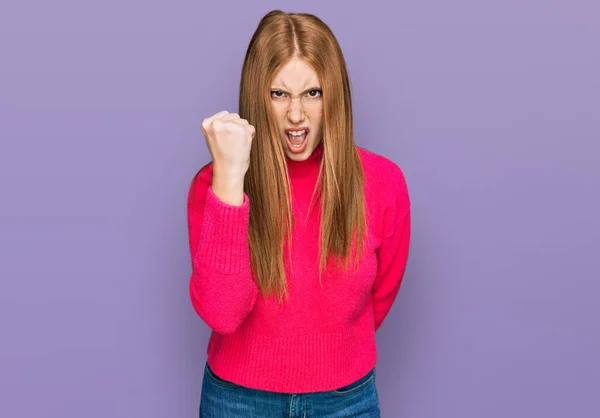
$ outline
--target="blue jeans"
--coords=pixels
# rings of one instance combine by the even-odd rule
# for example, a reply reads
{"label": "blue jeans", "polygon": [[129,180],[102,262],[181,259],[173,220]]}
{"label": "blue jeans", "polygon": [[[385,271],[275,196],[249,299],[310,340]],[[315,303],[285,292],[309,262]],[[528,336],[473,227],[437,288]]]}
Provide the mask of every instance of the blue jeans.
{"label": "blue jeans", "polygon": [[362,378],[344,387],[331,391],[300,394],[291,394],[265,391],[247,388],[225,380],[217,376],[206,362],[204,373],[200,405],[199,418],[329,418],[355,417],[360,418],[380,418],[380,410],[375,381],[375,368]]}

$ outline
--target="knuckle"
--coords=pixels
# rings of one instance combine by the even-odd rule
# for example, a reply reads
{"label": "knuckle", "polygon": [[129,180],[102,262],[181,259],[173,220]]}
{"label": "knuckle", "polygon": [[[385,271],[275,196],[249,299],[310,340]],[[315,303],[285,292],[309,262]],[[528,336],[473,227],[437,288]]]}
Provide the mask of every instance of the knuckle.
{"label": "knuckle", "polygon": [[220,132],[224,130],[224,124],[221,120],[217,119],[212,122],[212,129],[217,132]]}

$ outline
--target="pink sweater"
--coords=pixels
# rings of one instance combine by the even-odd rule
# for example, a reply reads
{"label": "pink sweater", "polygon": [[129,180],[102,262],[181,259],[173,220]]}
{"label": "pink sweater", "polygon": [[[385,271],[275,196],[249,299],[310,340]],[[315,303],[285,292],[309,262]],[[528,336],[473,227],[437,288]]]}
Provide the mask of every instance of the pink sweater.
{"label": "pink sweater", "polygon": [[248,240],[249,199],[245,193],[242,206],[233,206],[220,201],[212,191],[212,164],[205,167],[197,178],[194,201],[188,194],[188,221],[192,268],[189,289],[193,308],[212,331],[207,350],[208,362],[217,375],[224,379],[250,388],[287,393],[302,393],[332,390],[349,384],[365,375],[376,363],[376,332],[388,314],[400,288],[408,257],[410,232],[410,201],[404,176],[400,168],[390,160],[358,147],[365,173],[365,189],[369,237],[358,273],[342,274],[324,271],[321,289],[318,277],[318,211],[313,211],[307,222],[303,222],[317,177],[323,149],[321,144],[306,161],[298,162],[287,159],[292,185],[294,215],[297,220],[292,243],[293,273],[286,263],[289,298],[281,307],[275,298],[264,298],[258,291],[251,269]]}

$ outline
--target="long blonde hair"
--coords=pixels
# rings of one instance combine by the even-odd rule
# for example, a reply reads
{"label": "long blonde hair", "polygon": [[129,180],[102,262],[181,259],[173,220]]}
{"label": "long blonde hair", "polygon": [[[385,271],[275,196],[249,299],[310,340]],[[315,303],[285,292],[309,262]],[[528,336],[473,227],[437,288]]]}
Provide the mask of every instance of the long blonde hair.
{"label": "long blonde hair", "polygon": [[289,260],[291,264],[291,235],[295,222],[292,210],[289,177],[285,156],[270,102],[270,84],[278,71],[293,58],[297,57],[308,63],[318,75],[323,93],[323,152],[315,194],[321,202],[319,250],[319,279],[326,268],[329,256],[333,256],[338,263],[342,258],[346,270],[355,241],[355,261],[358,262],[366,232],[366,212],[364,198],[364,173],[358,152],[354,143],[352,105],[349,79],[345,62],[340,46],[330,28],[316,16],[304,13],[285,13],[280,10],[272,10],[261,19],[247,49],[242,69],[239,96],[239,115],[256,128],[251,152],[249,168],[244,181],[244,190],[250,201],[249,231],[248,235],[253,273],[260,292],[266,296],[275,294],[280,301],[288,294],[284,266],[284,240],[288,238]]}

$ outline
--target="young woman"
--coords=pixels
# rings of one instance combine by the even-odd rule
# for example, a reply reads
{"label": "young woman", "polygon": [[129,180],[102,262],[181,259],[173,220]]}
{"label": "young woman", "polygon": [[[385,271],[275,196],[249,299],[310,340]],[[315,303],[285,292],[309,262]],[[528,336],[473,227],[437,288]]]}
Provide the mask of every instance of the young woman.
{"label": "young woman", "polygon": [[239,96],[239,114],[222,111],[204,120],[201,127],[213,160],[199,171],[192,182],[188,199],[189,240],[193,270],[188,287],[194,309],[212,330],[208,348],[200,404],[200,417],[379,417],[379,403],[375,384],[376,334],[399,292],[408,256],[410,229],[410,201],[402,171],[394,162],[354,145],[350,84],[342,52],[330,28],[314,15],[272,11],[262,18],[250,42],[243,65]]}

